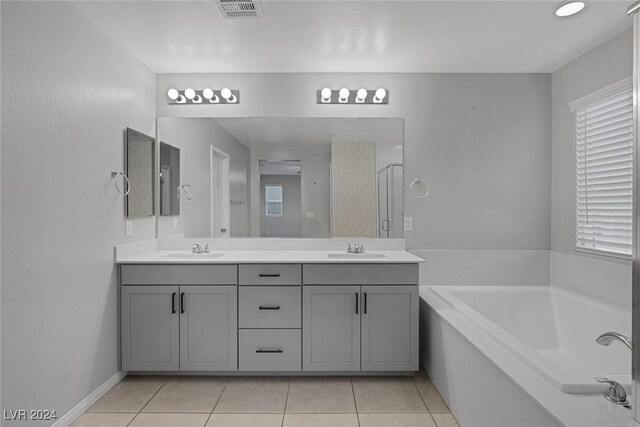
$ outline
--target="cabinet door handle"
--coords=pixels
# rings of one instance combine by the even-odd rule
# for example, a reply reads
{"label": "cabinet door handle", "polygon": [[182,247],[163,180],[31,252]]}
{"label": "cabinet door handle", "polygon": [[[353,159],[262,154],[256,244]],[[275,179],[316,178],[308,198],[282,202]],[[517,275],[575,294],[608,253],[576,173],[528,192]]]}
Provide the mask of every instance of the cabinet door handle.
{"label": "cabinet door handle", "polygon": [[260,272],[259,277],[270,278],[275,278],[280,277],[280,273],[261,273]]}
{"label": "cabinet door handle", "polygon": [[176,314],[176,299],[177,293],[174,292],[172,295],[172,314]]}
{"label": "cabinet door handle", "polygon": [[359,312],[359,293],[357,292],[355,292],[355,314],[358,314]]}
{"label": "cabinet door handle", "polygon": [[364,296],[364,314],[367,314],[367,294],[365,291]]}
{"label": "cabinet door handle", "polygon": [[283,353],[283,350],[279,348],[260,348],[256,350],[256,353]]}
{"label": "cabinet door handle", "polygon": [[259,310],[279,310],[280,308],[280,306],[278,305],[261,305],[260,307],[259,305]]}
{"label": "cabinet door handle", "polygon": [[185,313],[185,309],[184,300],[185,294],[183,291],[180,296],[180,307],[181,313]]}

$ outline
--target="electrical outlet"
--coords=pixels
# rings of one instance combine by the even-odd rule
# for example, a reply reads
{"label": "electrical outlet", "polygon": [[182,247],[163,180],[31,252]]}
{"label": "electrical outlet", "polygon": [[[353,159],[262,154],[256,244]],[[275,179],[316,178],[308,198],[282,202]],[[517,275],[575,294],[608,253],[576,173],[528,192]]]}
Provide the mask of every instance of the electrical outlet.
{"label": "electrical outlet", "polygon": [[132,236],[133,232],[133,222],[130,220],[126,220],[125,223],[125,235],[128,236]]}
{"label": "electrical outlet", "polygon": [[413,218],[411,217],[404,217],[404,231],[413,231]]}
{"label": "electrical outlet", "polygon": [[178,217],[176,215],[173,219],[173,228],[176,229],[179,227]]}

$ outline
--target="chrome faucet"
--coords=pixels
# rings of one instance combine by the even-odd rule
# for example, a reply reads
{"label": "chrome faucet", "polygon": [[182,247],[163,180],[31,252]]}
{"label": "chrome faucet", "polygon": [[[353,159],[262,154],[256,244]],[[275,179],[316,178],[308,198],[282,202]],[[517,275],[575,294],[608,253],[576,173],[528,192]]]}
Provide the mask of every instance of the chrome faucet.
{"label": "chrome faucet", "polygon": [[191,252],[194,253],[200,254],[203,253],[209,253],[209,245],[207,244],[205,244],[204,248],[199,244],[198,243],[194,243],[192,246],[192,248]]}
{"label": "chrome faucet", "polygon": [[618,340],[625,344],[629,349],[633,350],[632,342],[631,338],[621,334],[617,332],[611,332],[607,332],[599,336],[596,340],[597,343],[604,346],[609,346],[614,340]]}
{"label": "chrome faucet", "polygon": [[626,392],[623,386],[616,381],[601,377],[596,377],[595,380],[600,383],[604,383],[609,384],[609,388],[604,392],[603,396],[608,400],[613,403],[620,405],[628,405],[627,396]]}
{"label": "chrome faucet", "polygon": [[352,246],[349,242],[347,249],[347,253],[358,254],[364,253],[365,252],[364,248],[364,244],[355,244]]}

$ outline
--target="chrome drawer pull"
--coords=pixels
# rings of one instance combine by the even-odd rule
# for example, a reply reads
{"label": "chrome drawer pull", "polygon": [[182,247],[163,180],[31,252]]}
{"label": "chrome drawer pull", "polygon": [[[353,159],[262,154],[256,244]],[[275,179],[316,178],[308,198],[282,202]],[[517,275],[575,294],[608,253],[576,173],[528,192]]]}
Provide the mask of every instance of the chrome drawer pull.
{"label": "chrome drawer pull", "polygon": [[260,272],[259,277],[271,278],[275,278],[280,277],[280,273],[266,274],[268,273],[261,273]]}
{"label": "chrome drawer pull", "polygon": [[259,305],[259,310],[279,310],[280,308],[280,306],[278,305],[261,305],[260,307]]}
{"label": "chrome drawer pull", "polygon": [[283,350],[279,348],[260,348],[256,350],[256,353],[283,353]]}

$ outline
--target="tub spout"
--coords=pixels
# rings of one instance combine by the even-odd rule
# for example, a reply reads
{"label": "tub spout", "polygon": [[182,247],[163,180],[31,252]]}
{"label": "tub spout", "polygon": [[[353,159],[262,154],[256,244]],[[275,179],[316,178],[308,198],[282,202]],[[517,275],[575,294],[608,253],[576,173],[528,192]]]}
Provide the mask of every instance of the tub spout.
{"label": "tub spout", "polygon": [[633,349],[632,342],[631,338],[621,334],[617,332],[606,332],[598,337],[596,340],[597,343],[601,345],[606,346],[610,345],[616,339],[624,343],[629,349]]}

